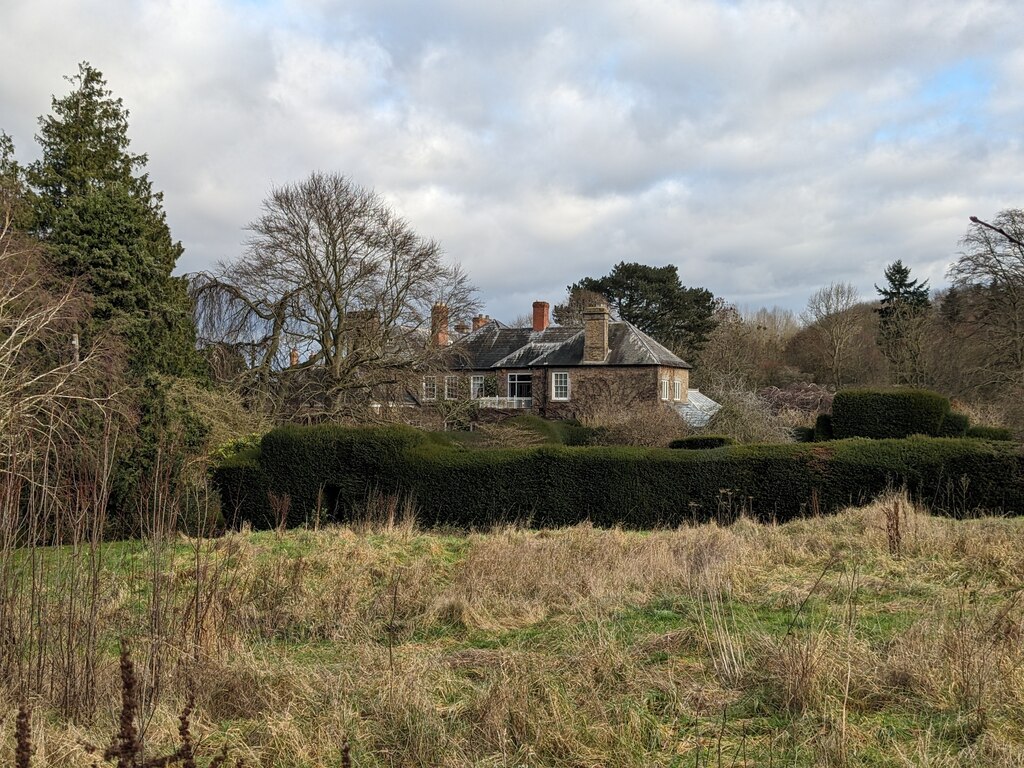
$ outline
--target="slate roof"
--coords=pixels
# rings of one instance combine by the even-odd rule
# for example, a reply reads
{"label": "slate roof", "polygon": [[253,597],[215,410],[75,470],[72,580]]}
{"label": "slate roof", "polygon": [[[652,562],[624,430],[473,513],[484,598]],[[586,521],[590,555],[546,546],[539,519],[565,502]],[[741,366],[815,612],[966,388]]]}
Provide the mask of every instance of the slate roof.
{"label": "slate roof", "polygon": [[[582,327],[551,326],[543,331],[534,331],[530,328],[511,328],[494,320],[457,340],[452,345],[453,360],[450,367],[454,369],[479,370],[494,368],[566,367],[583,365],[584,332]],[[604,363],[589,363],[585,365],[630,366],[657,365],[680,368],[691,368],[689,364],[627,321],[611,321],[609,325],[609,357]]]}
{"label": "slate roof", "polygon": [[687,403],[673,403],[672,407],[679,413],[687,424],[692,427],[703,427],[707,425],[715,414],[720,410],[722,406],[696,389],[688,389]]}

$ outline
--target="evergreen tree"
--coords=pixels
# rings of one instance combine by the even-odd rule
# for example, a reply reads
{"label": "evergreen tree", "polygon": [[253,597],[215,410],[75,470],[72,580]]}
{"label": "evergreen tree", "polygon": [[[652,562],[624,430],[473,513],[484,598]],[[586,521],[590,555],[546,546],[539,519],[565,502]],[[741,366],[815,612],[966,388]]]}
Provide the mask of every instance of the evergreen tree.
{"label": "evergreen tree", "polygon": [[[599,294],[605,298],[617,316],[649,334],[684,357],[692,357],[702,349],[715,325],[714,313],[716,306],[713,294],[704,288],[685,287],[681,283],[676,266],[654,267],[637,263],[617,263],[609,274],[600,278],[585,278],[567,288],[570,298],[584,291]],[[561,305],[555,311],[563,310]]]}
{"label": "evergreen tree", "polygon": [[129,369],[136,377],[153,372],[172,375],[195,375],[201,370],[201,359],[195,349],[195,334],[190,305],[182,279],[171,274],[183,248],[171,238],[162,206],[162,195],[153,191],[148,175],[143,172],[147,156],[130,152],[128,112],[120,98],[113,98],[100,71],[83,62],[76,75],[66,78],[73,86],[69,95],[52,99],[52,114],[41,118],[38,139],[43,156],[28,167],[27,179],[32,191],[33,229],[47,245],[50,259],[63,276],[82,280],[93,298],[92,323],[83,330],[85,339],[107,330],[125,340]]}
{"label": "evergreen tree", "polygon": [[879,313],[883,322],[905,308],[914,311],[923,311],[928,309],[930,305],[928,281],[921,282],[910,279],[910,268],[904,265],[901,260],[897,260],[885,268],[884,275],[887,284],[883,287],[874,286],[881,297]]}
{"label": "evergreen tree", "polygon": [[893,384],[922,385],[926,384],[923,359],[924,322],[931,307],[929,295],[928,281],[911,280],[909,267],[905,266],[900,259],[885,268],[886,286],[874,286],[882,299],[878,308],[879,320],[877,343],[889,363]]}
{"label": "evergreen tree", "polygon": [[11,137],[4,132],[0,132],[0,233],[9,228],[24,230],[28,227],[30,214],[24,180],[24,172],[14,157],[14,146]]}

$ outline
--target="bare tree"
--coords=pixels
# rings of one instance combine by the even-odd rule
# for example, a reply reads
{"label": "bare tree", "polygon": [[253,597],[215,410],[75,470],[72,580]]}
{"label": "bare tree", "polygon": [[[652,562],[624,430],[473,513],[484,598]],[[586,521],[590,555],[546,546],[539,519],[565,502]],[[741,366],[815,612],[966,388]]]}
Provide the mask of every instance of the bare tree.
{"label": "bare tree", "polygon": [[960,242],[963,249],[959,257],[949,268],[948,275],[956,288],[960,289],[967,300],[962,320],[969,328],[971,341],[985,350],[983,361],[984,375],[977,379],[979,386],[1006,385],[1024,386],[1024,211],[1016,208],[1001,211],[992,225],[972,217],[972,225]]}
{"label": "bare tree", "polygon": [[834,282],[816,291],[810,298],[801,318],[811,331],[810,340],[829,375],[831,385],[837,389],[848,379],[847,366],[859,343],[860,325],[853,310],[859,301],[859,294],[852,284]]}
{"label": "bare tree", "polygon": [[[442,363],[446,345],[431,343],[431,308],[439,303],[445,305],[445,320],[468,319],[477,308],[476,293],[462,269],[446,262],[439,245],[416,234],[378,195],[337,174],[312,173],[305,181],[273,189],[259,218],[248,227],[252,234],[243,257],[218,266],[216,272],[191,276],[202,343],[217,350],[223,359],[242,359],[240,378],[260,405],[290,417],[302,412],[316,419],[366,411],[368,404],[402,398],[416,376]],[[302,363],[294,365],[293,349]]]}

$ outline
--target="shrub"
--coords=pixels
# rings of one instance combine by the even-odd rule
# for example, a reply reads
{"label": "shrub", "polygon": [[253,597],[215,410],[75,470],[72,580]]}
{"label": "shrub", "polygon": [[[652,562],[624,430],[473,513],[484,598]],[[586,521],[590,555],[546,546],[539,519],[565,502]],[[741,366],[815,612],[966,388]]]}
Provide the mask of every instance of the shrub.
{"label": "shrub", "polygon": [[834,433],[832,417],[828,414],[819,414],[816,419],[813,430],[814,442],[824,442],[834,439]]}
{"label": "shrub", "polygon": [[814,427],[798,426],[791,430],[792,437],[795,442],[802,443],[810,443],[815,441],[815,431]]}
{"label": "shrub", "polygon": [[791,411],[776,413],[769,404],[754,392],[736,384],[715,390],[714,397],[723,407],[713,416],[706,429],[713,434],[729,435],[741,443],[787,443],[791,438],[791,429],[794,423],[794,417],[804,418]]}
{"label": "shrub", "polygon": [[254,527],[260,529],[274,527],[273,517],[269,503],[269,482],[260,462],[260,450],[258,446],[237,453],[222,461],[213,471],[212,484],[221,496],[221,514],[226,524],[235,528],[242,522],[248,522]]}
{"label": "shrub", "polygon": [[964,437],[969,427],[969,419],[965,414],[954,412],[950,412],[945,415],[939,430],[939,436],[944,437]]}
{"label": "shrub", "polygon": [[218,488],[226,489],[224,511],[229,520],[234,509],[261,515],[251,522],[261,528],[277,523],[265,500],[273,495],[293,526],[321,513],[334,520],[345,520],[374,493],[410,498],[416,503],[421,523],[476,527],[517,520],[544,526],[567,526],[587,519],[598,525],[643,528],[719,518],[726,498],[731,511],[739,507],[758,518],[783,520],[813,512],[830,512],[870,499],[889,488],[906,486],[910,493],[939,512],[960,514],[977,508],[1024,512],[1024,460],[1019,446],[973,440],[917,438],[896,440],[851,439],[821,444],[727,445],[715,451],[680,451],[634,448],[572,448],[559,446],[481,451],[457,450],[432,443],[413,430],[288,427],[267,434],[259,456],[237,456],[217,470]]}
{"label": "shrub", "polygon": [[271,491],[291,501],[287,525],[302,524],[315,515],[345,516],[354,503],[361,503],[369,490],[361,478],[370,478],[382,484],[381,491],[385,491],[390,478],[400,475],[406,451],[416,446],[431,446],[440,453],[450,451],[427,434],[410,427],[399,425],[380,427],[343,427],[335,425],[320,425],[310,427],[288,426],[272,430],[262,439],[259,460]]}
{"label": "shrub", "polygon": [[574,420],[559,422],[559,428],[561,435],[562,443],[567,446],[587,446],[600,445],[606,443],[607,437],[603,428],[583,425]]}
{"label": "shrub", "polygon": [[917,434],[932,436],[939,435],[943,421],[950,411],[949,400],[940,394],[925,390],[882,390],[859,389],[838,391],[833,401],[832,422],[835,439],[865,437],[875,439],[902,438]]}
{"label": "shrub", "polygon": [[1014,441],[1015,438],[1011,430],[1005,428],[979,425],[969,427],[966,431],[966,438],[999,441]]}
{"label": "shrub", "polygon": [[683,438],[674,440],[669,444],[669,448],[674,449],[712,449],[735,444],[736,442],[733,438],[723,435],[694,435]]}

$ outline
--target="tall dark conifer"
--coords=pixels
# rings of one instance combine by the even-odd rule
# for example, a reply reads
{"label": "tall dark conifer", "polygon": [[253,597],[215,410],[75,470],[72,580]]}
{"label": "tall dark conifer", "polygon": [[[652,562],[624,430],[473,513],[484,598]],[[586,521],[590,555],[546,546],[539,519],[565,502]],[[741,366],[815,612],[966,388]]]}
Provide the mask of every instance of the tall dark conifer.
{"label": "tall dark conifer", "polygon": [[608,275],[598,278],[587,277],[568,287],[569,299],[565,305],[555,306],[556,317],[570,314],[573,297],[584,293],[602,295],[620,319],[631,323],[684,357],[692,357],[703,348],[716,324],[714,316],[716,306],[713,294],[704,288],[686,287],[681,284],[677,268],[673,265],[657,267],[635,263],[622,263],[616,264]]}
{"label": "tall dark conifer", "polygon": [[889,363],[891,378],[895,384],[926,385],[924,370],[922,337],[924,330],[923,323],[931,307],[928,281],[911,280],[910,268],[904,265],[901,260],[897,260],[885,268],[884,275],[887,283],[881,287],[875,286],[881,298],[878,309],[879,319],[877,344]]}
{"label": "tall dark conifer", "polygon": [[52,114],[40,118],[39,142],[43,156],[28,167],[27,179],[32,191],[33,229],[47,245],[52,264],[66,277],[82,280],[93,297],[92,323],[82,331],[87,338],[101,332],[112,332],[124,339],[130,371],[137,376],[152,372],[174,375],[191,375],[201,370],[189,302],[182,279],[172,277],[172,271],[183,250],[181,244],[172,240],[162,206],[162,195],[154,191],[145,169],[147,156],[130,152],[128,112],[120,98],[113,98],[101,73],[87,63],[81,63],[77,74],[67,78],[73,88],[65,97],[52,99]]}
{"label": "tall dark conifer", "polygon": [[883,321],[904,309],[927,311],[930,305],[928,281],[910,280],[910,268],[904,265],[901,260],[897,260],[885,268],[884,275],[887,283],[884,287],[875,286],[881,298],[879,313]]}

